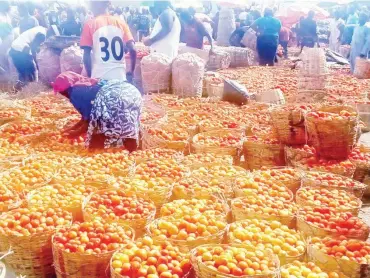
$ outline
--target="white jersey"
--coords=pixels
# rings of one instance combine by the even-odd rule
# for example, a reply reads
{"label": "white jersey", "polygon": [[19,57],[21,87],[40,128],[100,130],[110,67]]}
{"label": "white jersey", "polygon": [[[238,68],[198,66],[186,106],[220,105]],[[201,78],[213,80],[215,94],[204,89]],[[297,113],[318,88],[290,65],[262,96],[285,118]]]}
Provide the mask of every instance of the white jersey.
{"label": "white jersey", "polygon": [[[151,51],[161,53],[166,55],[172,59],[174,59],[178,54],[180,39],[181,28],[181,24],[177,16],[173,10],[169,9],[171,14],[173,15],[174,19],[173,25],[171,30],[167,36],[151,45]],[[158,18],[153,28],[153,30],[150,36],[152,38],[159,33],[162,27],[160,20]]]}
{"label": "white jersey", "polygon": [[17,51],[23,51],[25,47],[29,47],[33,40],[35,39],[36,35],[40,33],[46,36],[46,32],[47,32],[46,28],[45,28],[41,26],[37,26],[24,32],[21,34],[20,34],[18,38],[14,40],[11,46],[11,48]]}

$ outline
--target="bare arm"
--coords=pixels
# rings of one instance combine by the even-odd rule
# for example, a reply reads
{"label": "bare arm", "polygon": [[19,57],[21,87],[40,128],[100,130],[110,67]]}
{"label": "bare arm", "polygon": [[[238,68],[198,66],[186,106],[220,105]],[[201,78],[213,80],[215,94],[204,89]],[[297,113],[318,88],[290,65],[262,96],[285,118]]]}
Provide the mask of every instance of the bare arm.
{"label": "bare arm", "polygon": [[198,22],[198,28],[201,33],[205,37],[206,37],[209,42],[211,46],[211,50],[213,50],[213,40],[211,36],[206,29],[203,23],[202,22]]}
{"label": "bare arm", "polygon": [[127,47],[129,51],[131,63],[131,68],[130,70],[132,74],[135,70],[136,64],[137,53],[135,47],[134,41],[131,41],[127,42]]}
{"label": "bare arm", "polygon": [[167,11],[163,13],[162,13],[159,19],[162,27],[160,31],[153,37],[150,40],[150,44],[152,44],[160,40],[161,40],[169,34],[173,27],[174,21],[174,19],[172,15]]}
{"label": "bare arm", "polygon": [[84,47],[83,61],[87,74],[88,77],[91,77],[92,72],[92,68],[91,53],[91,48]]}

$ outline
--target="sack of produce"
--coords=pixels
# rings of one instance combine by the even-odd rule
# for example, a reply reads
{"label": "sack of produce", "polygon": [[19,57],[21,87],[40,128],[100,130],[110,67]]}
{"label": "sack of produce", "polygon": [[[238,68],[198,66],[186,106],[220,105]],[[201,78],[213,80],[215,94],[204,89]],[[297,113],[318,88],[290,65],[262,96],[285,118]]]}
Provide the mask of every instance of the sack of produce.
{"label": "sack of produce", "polygon": [[241,42],[244,46],[250,49],[255,52],[257,51],[257,36],[256,32],[252,29],[251,28],[247,30],[244,35]]}
{"label": "sack of produce", "polygon": [[[140,49],[136,48],[137,52],[136,62],[135,69],[133,73],[133,83],[142,93],[143,87],[142,80],[141,63],[142,59],[147,56],[149,55],[149,49],[143,48]],[[125,56],[126,68],[126,72],[131,72],[131,62],[130,55],[128,52]]]}
{"label": "sack of produce", "polygon": [[[1,225],[0,232],[0,252],[5,253],[10,250],[13,252],[4,258],[5,263],[18,275],[24,275],[29,278],[52,277],[56,274],[53,264],[52,242],[52,237],[56,230],[65,226],[69,226],[72,221],[72,217],[70,213],[66,212],[59,208],[54,209],[36,208],[20,208],[2,214],[0,218]],[[10,222],[14,225],[9,225]]]}
{"label": "sack of produce", "polygon": [[207,65],[207,69],[213,71],[220,69],[225,69],[229,67],[231,62],[231,57],[229,53],[223,50],[216,48],[214,51],[214,53],[209,55],[209,59]]}
{"label": "sack of produce", "polygon": [[311,107],[302,105],[294,105],[290,106],[275,106],[270,109],[270,113],[272,121],[273,126],[280,142],[287,145],[301,145],[306,144],[306,132],[304,118],[304,112],[310,111]]}
{"label": "sack of produce", "polygon": [[354,71],[354,76],[361,79],[369,79],[370,77],[370,60],[365,59],[358,57],[356,59],[356,63]]}
{"label": "sack of produce", "polygon": [[179,54],[190,53],[196,54],[198,56],[202,59],[206,65],[209,59],[209,49],[200,49],[191,47],[184,45],[185,46],[181,46],[179,50]]}
{"label": "sack of produce", "polygon": [[71,46],[63,50],[60,56],[60,62],[61,72],[70,71],[77,73],[77,74],[81,74],[83,65],[83,52],[81,48],[77,46]]}
{"label": "sack of produce", "polygon": [[191,53],[186,53],[177,56],[173,62],[172,67],[172,88],[174,94],[183,97],[202,97],[203,78],[205,70],[205,65],[203,60],[196,55]]}
{"label": "sack of produce", "polygon": [[39,77],[42,82],[44,82],[49,85],[50,83],[55,81],[56,77],[61,73],[60,62],[60,56],[58,52],[52,49],[48,48],[44,47],[46,48],[42,48],[40,52],[37,56],[37,60],[39,68]]}
{"label": "sack of produce", "polygon": [[300,69],[300,73],[302,76],[317,77],[325,76],[326,75],[328,71],[326,61],[326,56],[324,50],[321,48],[304,48],[303,52],[301,53],[300,57],[302,61],[302,68]]}
{"label": "sack of produce", "polygon": [[254,65],[255,59],[255,51],[249,48],[233,47],[229,47],[222,48],[222,50],[225,51],[230,54],[230,60],[231,58],[230,66],[231,68],[240,67],[248,67]]}
{"label": "sack of produce", "polygon": [[352,107],[346,106],[322,106],[315,111],[308,113],[305,118],[306,126],[309,138],[319,155],[325,158],[336,159],[346,159],[352,151],[357,141],[358,136],[359,118],[358,114]]}
{"label": "sack of produce", "polygon": [[[206,245],[202,245],[193,249],[190,253],[191,259],[191,263],[195,271],[197,277],[217,278],[222,277],[235,277],[239,276],[244,277],[254,277],[275,278],[280,277],[280,263],[278,257],[274,254],[265,250],[259,250],[255,247],[235,244],[225,245],[227,244],[208,244]],[[247,267],[242,270],[233,263],[229,264],[227,260],[216,260],[217,257],[228,258],[232,261],[239,261],[239,266],[242,262]],[[241,258],[240,254],[249,254],[251,259]],[[265,261],[266,268],[262,268],[261,260]],[[258,269],[261,273],[261,275],[254,275]],[[215,267],[216,264],[219,267]],[[243,273],[248,273],[244,275]]]}
{"label": "sack of produce", "polygon": [[169,93],[171,85],[171,66],[172,60],[165,55],[158,53],[153,53],[149,55],[142,58],[141,62],[141,66],[142,82],[143,86],[144,94],[157,93]]}
{"label": "sack of produce", "polygon": [[228,46],[230,45],[229,38],[230,40],[230,35],[233,33],[236,28],[235,19],[235,15],[233,9],[229,8],[222,8],[219,13],[219,17],[217,37],[217,45],[220,46]]}

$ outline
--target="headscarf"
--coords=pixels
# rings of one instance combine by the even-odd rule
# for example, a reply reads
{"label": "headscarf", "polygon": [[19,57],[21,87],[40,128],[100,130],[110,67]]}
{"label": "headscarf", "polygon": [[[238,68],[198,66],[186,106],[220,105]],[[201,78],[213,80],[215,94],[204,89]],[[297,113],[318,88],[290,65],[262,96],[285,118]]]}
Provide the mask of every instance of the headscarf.
{"label": "headscarf", "polygon": [[59,93],[67,91],[70,88],[76,86],[93,86],[97,84],[98,84],[99,80],[97,79],[86,77],[71,71],[66,71],[57,76],[56,80],[55,81],[52,85],[55,93]]}

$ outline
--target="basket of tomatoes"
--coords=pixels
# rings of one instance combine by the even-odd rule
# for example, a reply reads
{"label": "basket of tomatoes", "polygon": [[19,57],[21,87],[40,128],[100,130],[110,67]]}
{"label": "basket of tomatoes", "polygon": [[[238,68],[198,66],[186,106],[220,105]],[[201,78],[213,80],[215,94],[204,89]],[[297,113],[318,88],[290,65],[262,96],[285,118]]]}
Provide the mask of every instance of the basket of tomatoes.
{"label": "basket of tomatoes", "polygon": [[238,221],[231,224],[228,229],[227,239],[230,244],[239,244],[251,246],[255,246],[257,249],[270,251],[279,257],[281,265],[284,265],[292,262],[296,260],[303,260],[306,252],[306,243],[301,233],[289,228],[289,227],[277,221],[271,221],[256,219],[247,219],[249,220]]}
{"label": "basket of tomatoes", "polygon": [[362,201],[347,191],[338,189],[331,188],[315,187],[309,187],[301,187],[297,192],[296,197],[296,201],[297,205],[303,207],[307,206],[316,207],[327,207],[334,208],[340,212],[350,212],[356,216],[358,215],[362,206]]}
{"label": "basket of tomatoes", "polygon": [[182,219],[171,217],[164,217],[156,219],[147,226],[147,234],[152,237],[155,243],[163,243],[168,240],[173,245],[179,247],[180,250],[189,251],[200,245],[207,244],[217,244],[222,243],[227,227],[227,223],[223,216],[217,217],[208,215],[197,214],[193,215],[187,215]]}
{"label": "basket of tomatoes", "polygon": [[278,257],[271,252],[264,250],[259,250],[254,247],[243,245],[233,244],[229,245],[223,244],[208,244],[196,247],[190,252],[191,256],[191,262],[197,277],[205,277],[209,278],[228,277],[232,278],[237,277],[259,277],[274,278],[280,276],[280,263]]}
{"label": "basket of tomatoes", "polygon": [[119,225],[113,223],[109,224],[95,221],[93,222],[74,222],[71,226],[60,228],[53,237],[52,241],[54,262],[55,270],[58,278],[68,277],[81,278],[87,277],[92,278],[110,278],[109,270],[110,260],[114,252],[123,247],[134,239],[134,232],[130,227]]}
{"label": "basket of tomatoes", "polygon": [[53,259],[51,239],[57,229],[71,224],[72,216],[69,212],[66,212],[59,208],[54,209],[36,208],[20,208],[4,213],[0,217],[0,251],[5,253],[11,249],[11,254],[5,257],[5,263],[14,270],[15,274],[25,275],[30,278],[47,277],[53,276],[55,272],[53,265]]}
{"label": "basket of tomatoes", "polygon": [[365,241],[354,239],[349,239],[344,236],[335,238],[327,237],[323,239],[317,238],[312,238],[308,247],[309,251],[309,259],[323,269],[333,272],[342,273],[347,277],[358,278],[368,277],[370,269],[370,244]]}
{"label": "basket of tomatoes", "polygon": [[136,235],[144,234],[145,226],[154,219],[156,209],[155,205],[152,201],[139,197],[132,192],[127,192],[121,189],[108,189],[98,191],[90,195],[85,201],[83,205],[83,213],[84,221],[103,221],[107,223],[120,223],[128,226],[134,229]]}
{"label": "basket of tomatoes", "polygon": [[369,196],[370,194],[370,187],[369,189],[370,181],[370,152],[365,148],[360,148],[355,148],[351,154],[349,159],[350,159],[352,163],[356,166],[356,169],[353,176],[353,179],[367,185],[368,186],[364,193],[364,195]]}
{"label": "basket of tomatoes", "polygon": [[216,130],[197,134],[193,137],[191,145],[191,151],[194,153],[211,153],[219,155],[229,155],[234,157],[234,162],[239,160],[241,145],[242,147],[243,133],[241,130],[225,129],[221,130]]}
{"label": "basket of tomatoes", "polygon": [[192,269],[189,258],[189,252],[182,252],[179,248],[174,246],[168,241],[161,243],[155,243],[152,238],[146,236],[126,245],[121,249],[113,254],[110,264],[111,278],[140,277],[144,277],[148,278],[155,277],[173,277],[184,278],[189,277]]}
{"label": "basket of tomatoes", "polygon": [[311,171],[304,173],[302,177],[302,186],[315,187],[320,187],[332,189],[337,189],[346,191],[361,199],[365,192],[368,186],[364,184],[347,177],[330,173]]}
{"label": "basket of tomatoes", "polygon": [[324,270],[327,268],[320,268],[319,266],[312,262],[305,262],[295,261],[290,264],[284,265],[281,268],[281,278],[302,277],[312,277],[335,278],[349,278],[340,272],[328,271]]}
{"label": "basket of tomatoes", "polygon": [[359,117],[357,112],[352,107],[342,106],[323,106],[315,111],[307,113],[305,118],[308,135],[310,140],[320,156],[330,159],[345,159],[349,156],[357,141],[359,126]]}
{"label": "basket of tomatoes", "polygon": [[286,145],[301,145],[306,144],[307,140],[306,135],[305,121],[304,114],[311,110],[312,108],[311,106],[301,105],[290,105],[286,106],[275,106],[270,109],[270,113],[274,129],[278,136],[279,141]]}
{"label": "basket of tomatoes", "polygon": [[348,238],[364,240],[367,240],[369,235],[369,227],[360,219],[349,212],[337,212],[336,209],[325,207],[306,207],[299,209],[297,215],[297,229],[303,233],[307,237],[319,237],[323,238],[329,236],[333,237],[345,235]]}

